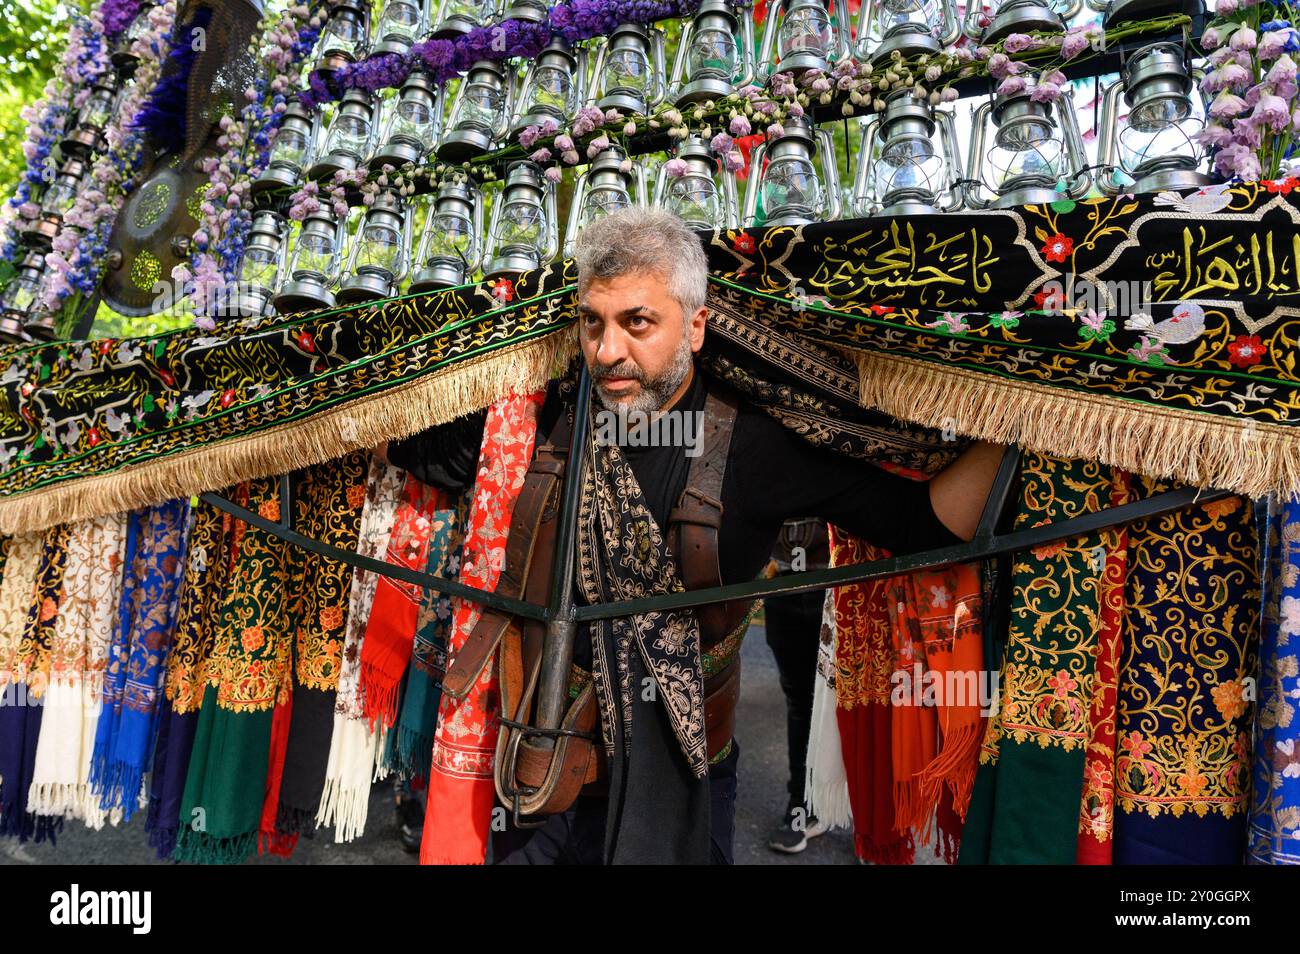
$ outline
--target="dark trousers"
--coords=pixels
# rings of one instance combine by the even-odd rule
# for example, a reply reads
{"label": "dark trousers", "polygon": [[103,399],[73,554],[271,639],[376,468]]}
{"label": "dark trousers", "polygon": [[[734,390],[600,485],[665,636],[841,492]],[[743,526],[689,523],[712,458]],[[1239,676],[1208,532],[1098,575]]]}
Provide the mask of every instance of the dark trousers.
{"label": "dark trousers", "polygon": [[816,591],[789,596],[770,597],[765,600],[765,636],[777,664],[780,684],[786,700],[789,773],[788,790],[792,807],[804,805],[807,748],[810,732],[824,593]]}
{"label": "dark trousers", "polygon": [[[601,865],[604,860],[604,844],[608,798],[593,796],[579,796],[572,807],[564,813],[553,816],[540,828],[522,831],[512,828],[493,837],[492,852],[497,864],[519,865]],[[711,863],[729,865],[734,863],[734,840],[739,744],[733,741],[731,754],[709,769]]]}

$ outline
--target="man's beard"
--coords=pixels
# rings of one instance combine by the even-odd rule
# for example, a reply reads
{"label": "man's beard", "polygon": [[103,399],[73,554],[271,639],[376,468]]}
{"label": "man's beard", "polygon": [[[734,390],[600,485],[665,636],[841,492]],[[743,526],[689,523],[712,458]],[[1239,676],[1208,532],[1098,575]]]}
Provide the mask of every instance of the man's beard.
{"label": "man's beard", "polygon": [[[596,366],[591,372],[597,398],[605,409],[613,411],[650,413],[661,410],[678,389],[689,373],[693,358],[689,336],[684,334],[671,363],[657,378],[649,379],[641,368],[629,360],[609,368]],[[627,401],[607,398],[600,387],[600,381],[610,378],[632,378],[640,383],[640,391],[635,397]]]}

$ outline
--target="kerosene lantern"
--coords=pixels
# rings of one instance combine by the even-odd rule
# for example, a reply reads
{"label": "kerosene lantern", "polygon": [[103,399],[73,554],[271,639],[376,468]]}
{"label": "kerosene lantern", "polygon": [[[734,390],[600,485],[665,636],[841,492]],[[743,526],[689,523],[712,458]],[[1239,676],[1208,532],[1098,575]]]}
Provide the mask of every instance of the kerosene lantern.
{"label": "kerosene lantern", "polygon": [[935,56],[956,42],[962,27],[952,0],[863,0],[859,15],[855,53],[859,60],[868,61],[877,66],[890,60],[895,50],[899,51],[904,59],[912,59],[921,55]]}
{"label": "kerosene lantern", "polygon": [[[971,209],[1000,208],[1045,204],[1065,198],[1082,198],[1090,183],[1086,157],[1068,85],[1057,102],[1034,102],[1031,95],[1036,87],[1036,77],[1029,76],[1023,89],[1011,95],[997,95],[981,104],[972,117],[972,132],[967,167],[972,180],[965,185],[965,202]],[[994,128],[992,147],[985,153],[986,129],[991,119]],[[995,193],[992,200],[981,195],[980,184]],[[1065,194],[1056,191],[1057,182],[1066,181]]]}
{"label": "kerosene lantern", "polygon": [[[1138,51],[1126,62],[1121,78],[1107,87],[1099,120],[1101,131],[1098,147],[1098,164],[1108,172],[1098,176],[1097,186],[1104,194],[1115,195],[1124,192],[1143,193],[1196,188],[1209,184],[1211,179],[1201,171],[1205,154],[1195,138],[1205,123],[1192,102],[1193,78],[1187,64],[1183,47],[1176,43],[1156,43]],[[1121,122],[1116,113],[1121,92],[1128,107],[1127,117]],[[1118,168],[1134,183],[1122,186],[1114,174]]]}
{"label": "kerosene lantern", "polygon": [[375,108],[372,94],[358,89],[350,89],[344,95],[328,127],[316,160],[309,169],[308,176],[314,180],[330,178],[338,171],[351,172],[364,164],[371,150],[375,124]]}
{"label": "kerosene lantern", "polygon": [[281,215],[271,210],[259,210],[254,215],[240,264],[234,300],[230,304],[235,313],[244,317],[253,317],[268,314],[271,299],[276,290],[285,250],[287,223]]}
{"label": "kerosene lantern", "polygon": [[40,205],[40,216],[23,231],[24,237],[29,243],[47,248],[61,229],[64,215],[74,206],[77,195],[84,187],[88,166],[87,162],[76,158],[69,158],[63,162],[56,177],[42,197]]}
{"label": "kerosene lantern", "polygon": [[874,215],[894,216],[956,211],[961,205],[962,193],[958,183],[964,178],[954,119],[950,112],[933,108],[925,97],[917,96],[910,87],[889,93],[884,111],[869,122],[864,130],[853,190],[853,212],[862,217]]}
{"label": "kerosene lantern", "polygon": [[666,72],[663,34],[659,30],[632,23],[624,23],[615,28],[600,47],[593,68],[593,98],[602,111],[615,109],[627,115],[648,113],[662,101],[666,92]]}
{"label": "kerosene lantern", "polygon": [[1128,21],[1138,21],[1149,20],[1169,15],[1184,14],[1196,18],[1204,14],[1206,5],[1200,0],[1085,0],[1087,7],[1092,10],[1103,14],[1102,23],[1103,30]]}
{"label": "kerosene lantern", "polygon": [[369,161],[370,168],[375,171],[387,164],[397,169],[408,163],[419,163],[437,139],[440,131],[441,112],[437,99],[437,89],[426,71],[417,68],[411,72],[403,83],[398,94],[386,100],[381,110],[379,146]]}
{"label": "kerosene lantern", "polygon": [[514,0],[506,10],[504,18],[529,22],[542,22],[548,17],[548,5],[540,0]]}
{"label": "kerosene lantern", "polygon": [[758,63],[760,74],[764,81],[776,72],[798,74],[812,70],[829,71],[833,63],[851,53],[850,31],[847,16],[838,16],[832,21],[825,3],[820,0],[775,0],[769,7]]}
{"label": "kerosene lantern", "polygon": [[337,297],[340,304],[352,304],[392,297],[407,274],[407,257],[411,242],[410,220],[405,204],[395,190],[387,189],[378,194],[364,213],[352,242],[351,254],[345,267]]}
{"label": "kerosene lantern", "polygon": [[118,89],[112,74],[106,74],[93,86],[89,96],[78,112],[75,129],[61,142],[64,153],[84,157],[92,153],[102,152],[105,144],[104,131],[113,118],[117,104]]}
{"label": "kerosene lantern", "polygon": [[496,16],[499,5],[498,0],[440,0],[437,10],[432,19],[433,25],[430,36],[437,38],[451,39],[491,22]]}
{"label": "kerosene lantern", "polygon": [[620,147],[611,145],[597,156],[575,183],[565,238],[564,257],[571,259],[580,231],[606,215],[634,204],[643,206],[648,203],[644,167],[636,163],[626,172],[620,168],[627,157]]}
{"label": "kerosene lantern", "polygon": [[668,97],[679,107],[711,100],[718,100],[751,83],[755,74],[753,9],[748,5],[739,11],[727,0],[702,0],[693,18],[683,26],[670,78]]}
{"label": "kerosene lantern", "polygon": [[331,289],[337,277],[345,235],[345,223],[339,221],[328,204],[323,204],[320,208],[306,216],[293,246],[287,266],[283,271],[284,281],[272,300],[277,313],[281,315],[335,306],[335,297]]}
{"label": "kerosene lantern", "polygon": [[447,162],[461,162],[488,152],[496,141],[505,136],[513,103],[512,85],[505,65],[491,60],[480,60],[473,65],[462,80],[452,103],[444,134],[436,149],[437,158]]}
{"label": "kerosene lantern", "polygon": [[44,260],[44,253],[31,251],[24,258],[17,272],[0,295],[0,343],[15,343],[27,340],[28,335],[24,330],[24,325],[38,312],[43,275],[47,271]]}
{"label": "kerosene lantern", "polygon": [[725,170],[711,151],[708,141],[692,134],[681,142],[674,155],[684,163],[684,170],[678,176],[670,172],[668,162],[660,166],[656,177],[653,204],[676,214],[689,226],[698,229],[736,229],[741,226],[734,174]]}
{"label": "kerosene lantern", "polygon": [[298,100],[292,100],[287,105],[269,152],[268,164],[264,170],[251,184],[251,192],[255,195],[275,189],[292,189],[301,182],[305,169],[310,163],[318,134],[316,114],[310,113]]}
{"label": "kerosene lantern", "polygon": [[762,170],[753,175],[755,180],[746,190],[743,227],[753,227],[756,223],[760,194],[762,199],[765,226],[793,226],[838,219],[841,209],[841,194],[833,141],[829,132],[812,126],[806,118],[791,116],[784,120],[781,137],[760,144],[751,155],[751,170]]}
{"label": "kerosene lantern", "polygon": [[369,40],[369,3],[362,0],[333,0],[317,46],[318,52],[314,68],[323,72],[332,72],[365,57]]}
{"label": "kerosene lantern", "polygon": [[415,259],[419,266],[408,287],[409,293],[420,293],[465,284],[481,263],[482,245],[480,239],[483,229],[483,199],[480,191],[467,182],[449,180],[442,183],[434,199],[430,202]]}
{"label": "kerosene lantern", "polygon": [[131,22],[120,38],[110,56],[111,62],[121,75],[129,75],[138,65],[138,58],[132,49],[136,41],[147,34],[150,27],[151,11],[157,5],[152,2],[144,2],[139,7]]}
{"label": "kerosene lantern", "polygon": [[510,127],[510,136],[513,140],[525,128],[553,119],[558,128],[563,128],[576,114],[586,96],[586,49],[575,51],[562,37],[556,36],[540,53],[527,70],[517,95]]}
{"label": "kerosene lantern", "polygon": [[425,3],[421,0],[388,0],[374,29],[374,44],[369,51],[370,55],[390,54],[395,55],[406,55],[425,29]]}
{"label": "kerosene lantern", "polygon": [[1083,0],[993,0],[991,12],[984,13],[982,0],[974,0],[967,8],[964,26],[965,33],[985,45],[998,42],[1015,33],[1027,34],[1035,31],[1048,34],[1064,32],[1066,23],[1080,10]]}
{"label": "kerosene lantern", "polygon": [[488,228],[488,242],[483,269],[484,279],[488,280],[529,271],[554,258],[558,250],[559,241],[554,190],[544,177],[541,169],[535,162],[517,161],[508,169],[504,186],[493,207]]}

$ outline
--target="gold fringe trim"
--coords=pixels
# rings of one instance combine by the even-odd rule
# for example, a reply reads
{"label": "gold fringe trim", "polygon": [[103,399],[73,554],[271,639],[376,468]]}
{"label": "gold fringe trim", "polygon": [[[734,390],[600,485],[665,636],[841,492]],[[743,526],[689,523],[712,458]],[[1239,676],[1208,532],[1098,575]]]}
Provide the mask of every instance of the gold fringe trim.
{"label": "gold fringe trim", "polygon": [[1274,490],[1286,494],[1300,493],[1300,435],[1292,428],[1137,404],[1124,399],[1071,392],[1025,382],[1018,382],[914,359],[844,349],[858,362],[860,399],[864,405],[923,426],[950,429],[965,436],[1004,444],[1017,443],[1024,449],[1069,458],[1089,459],[1154,478],[1170,478],[1195,486],[1224,489],[1256,498]]}
{"label": "gold fringe trim", "polygon": [[103,475],[92,476],[0,499],[0,534],[10,535],[41,530],[50,526],[133,509],[232,486],[242,481],[282,474],[405,437],[488,405],[512,391],[535,391],[560,374],[578,350],[572,327],[422,376],[411,383],[313,415],[306,420],[279,425],[255,434],[232,437],[210,446],[194,448]]}

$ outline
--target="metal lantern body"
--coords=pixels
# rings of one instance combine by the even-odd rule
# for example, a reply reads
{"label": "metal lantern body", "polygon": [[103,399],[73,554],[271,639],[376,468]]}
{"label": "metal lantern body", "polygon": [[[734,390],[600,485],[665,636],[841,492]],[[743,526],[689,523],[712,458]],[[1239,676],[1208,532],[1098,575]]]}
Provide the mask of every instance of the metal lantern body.
{"label": "metal lantern body", "polygon": [[890,60],[895,50],[906,60],[922,55],[935,56],[956,41],[961,31],[961,25],[952,0],[863,0],[859,15],[855,53],[860,60],[867,60],[878,66]]}
{"label": "metal lantern body", "polygon": [[659,168],[654,189],[654,205],[672,212],[694,229],[736,229],[741,226],[734,174],[719,168],[720,163],[712,153],[706,140],[697,136],[690,136],[681,143],[674,156],[686,163],[686,170],[680,177],[668,174],[666,163]]}
{"label": "metal lantern body", "polygon": [[323,206],[304,219],[287,266],[284,270],[284,280],[272,301],[277,313],[284,314],[334,306],[335,298],[331,288],[338,273],[345,233],[343,223],[339,222],[330,208]]}
{"label": "metal lantern body", "polygon": [[110,57],[113,66],[124,75],[134,70],[138,63],[138,58],[131,50],[137,40],[146,34],[150,26],[150,12],[156,4],[151,2],[141,4],[130,24],[123,33],[119,42]]}
{"label": "metal lantern body", "polygon": [[666,73],[663,35],[660,31],[637,24],[621,24],[612,31],[600,49],[593,68],[596,104],[602,111],[616,109],[626,115],[647,113],[663,101],[666,91]]}
{"label": "metal lantern body", "polygon": [[1082,5],[1082,0],[1002,0],[997,3],[986,26],[981,26],[983,15],[982,2],[975,0],[968,8],[964,28],[968,35],[986,45],[1000,41],[1014,33],[1028,34],[1034,31],[1045,33],[1059,33],[1065,31],[1065,23],[1078,13]]}
{"label": "metal lantern body", "polygon": [[643,167],[638,164],[625,173],[620,167],[627,157],[619,147],[611,146],[600,153],[575,183],[565,237],[564,256],[571,259],[580,231],[604,216],[634,204],[646,206],[647,192]]}
{"label": "metal lantern body", "polygon": [[352,304],[392,297],[407,273],[407,255],[411,244],[410,221],[405,205],[395,190],[389,189],[379,194],[365,212],[353,238],[351,251],[338,292],[338,301],[342,304]]}
{"label": "metal lantern body", "polygon": [[440,0],[437,11],[432,21],[434,25],[430,36],[451,39],[491,22],[496,16],[499,5],[498,0]]}
{"label": "metal lantern body", "polygon": [[738,13],[727,0],[703,0],[694,17],[683,26],[670,78],[670,97],[678,107],[720,99],[751,83],[755,74],[753,13],[749,5]]}
{"label": "metal lantern body", "polygon": [[769,7],[759,59],[759,68],[764,79],[776,72],[799,74],[812,70],[828,71],[833,63],[852,52],[847,17],[841,16],[832,21],[825,3],[820,0],[777,0]]}
{"label": "metal lantern body", "polygon": [[1205,11],[1205,4],[1200,0],[1086,0],[1087,6],[1092,10],[1103,13],[1102,26],[1106,29],[1127,21],[1141,21],[1169,15],[1184,14],[1194,18],[1201,16]]}
{"label": "metal lantern body", "polygon": [[894,91],[886,100],[886,109],[865,128],[853,189],[853,208],[856,215],[910,215],[957,210],[961,204],[961,191],[956,184],[964,178],[954,119],[951,113],[930,107],[927,98],[917,96],[911,88]]}
{"label": "metal lantern body", "polygon": [[104,131],[113,117],[117,103],[118,88],[110,78],[104,77],[92,87],[91,94],[78,112],[75,129],[62,142],[63,152],[83,157],[95,152],[104,151]]}
{"label": "metal lantern body", "polygon": [[505,13],[505,19],[510,19],[531,22],[542,22],[546,19],[548,12],[548,5],[540,0],[516,0],[508,8]]}
{"label": "metal lantern body", "polygon": [[[1044,204],[1067,197],[1079,199],[1087,192],[1091,180],[1087,170],[1087,161],[1072,102],[1067,87],[1056,104],[1031,100],[1034,85],[1028,82],[1023,90],[1013,95],[1001,95],[982,104],[973,116],[968,169],[972,177],[997,195],[992,201],[980,196],[978,184],[968,183],[965,199],[968,206],[975,209],[998,208]],[[993,146],[985,153],[986,127],[990,118],[995,128]],[[1056,185],[1063,179],[1068,184],[1065,193],[1057,192]]]}
{"label": "metal lantern body", "polygon": [[390,0],[385,5],[374,30],[375,43],[370,51],[370,55],[388,54],[405,55],[426,29],[426,13],[424,0]]}
{"label": "metal lantern body", "polygon": [[434,200],[430,203],[415,259],[419,266],[410,283],[408,292],[417,293],[465,284],[482,260],[483,202],[481,193],[467,183],[445,182],[440,187]]}
{"label": "metal lantern body", "polygon": [[[1100,123],[1102,131],[1098,149],[1098,164],[1107,169],[1121,168],[1135,183],[1121,188],[1111,176],[1100,175],[1098,185],[1101,191],[1112,196],[1121,192],[1142,193],[1197,188],[1211,183],[1209,176],[1200,171],[1205,154],[1195,138],[1205,123],[1196,113],[1191,95],[1194,83],[1181,44],[1157,43],[1137,51],[1126,64],[1122,76],[1105,91]],[[1122,125],[1117,116],[1118,98],[1121,92],[1129,111]]]}
{"label": "metal lantern body", "polygon": [[256,194],[277,189],[292,189],[301,182],[305,169],[311,162],[318,131],[316,117],[296,99],[287,104],[270,150],[267,167],[251,184],[251,193]]}
{"label": "metal lantern body", "polygon": [[23,328],[38,310],[43,278],[47,270],[42,252],[29,252],[25,257],[17,273],[6,286],[0,297],[0,342],[11,343],[25,341],[28,336]]}
{"label": "metal lantern body", "polygon": [[63,163],[56,177],[42,197],[40,205],[40,216],[24,232],[24,237],[32,244],[47,248],[61,229],[64,215],[72,208],[78,193],[84,186],[88,165],[82,159],[70,158]]}
{"label": "metal lantern body", "polygon": [[576,114],[586,95],[586,50],[574,51],[568,42],[557,36],[541,52],[529,68],[520,87],[510,125],[510,134],[513,139],[526,127],[540,124],[548,119],[552,120],[562,129]]}
{"label": "metal lantern body", "polygon": [[437,158],[444,161],[462,162],[487,152],[506,134],[513,101],[512,85],[504,64],[487,60],[480,60],[474,64],[464,77],[453,101],[443,136],[436,149]]}
{"label": "metal lantern body", "polygon": [[254,317],[268,314],[271,299],[277,287],[284,256],[287,229],[285,219],[275,211],[261,210],[255,213],[241,261],[234,299],[227,304],[230,310],[243,317]]}
{"label": "metal lantern body", "polygon": [[386,164],[398,168],[408,163],[419,163],[438,138],[441,115],[435,86],[425,70],[415,70],[407,78],[397,95],[386,100],[382,110],[380,145],[369,161],[371,170],[380,169]]}
{"label": "metal lantern body", "polygon": [[[783,124],[784,134],[777,139],[758,145],[751,158],[751,170],[762,170],[746,190],[744,220],[746,228],[756,223],[758,198],[762,195],[766,225],[802,225],[839,218],[841,208],[841,195],[833,142],[828,131],[814,128],[804,117],[788,117]],[[764,157],[769,161],[763,166]]]}
{"label": "metal lantern body", "polygon": [[546,181],[539,166],[529,161],[521,161],[513,164],[508,171],[504,186],[493,207],[488,229],[488,243],[483,268],[484,280],[530,271],[554,258],[558,250],[558,231],[554,190]]}
{"label": "metal lantern body", "polygon": [[315,69],[326,72],[333,72],[364,57],[366,53],[369,37],[369,3],[352,0],[335,0],[330,9],[328,20],[323,28],[319,42]]}
{"label": "metal lantern body", "polygon": [[308,174],[311,179],[331,178],[338,171],[350,172],[363,165],[372,148],[376,112],[372,95],[356,88],[346,92],[327,129],[319,157],[312,165]]}

